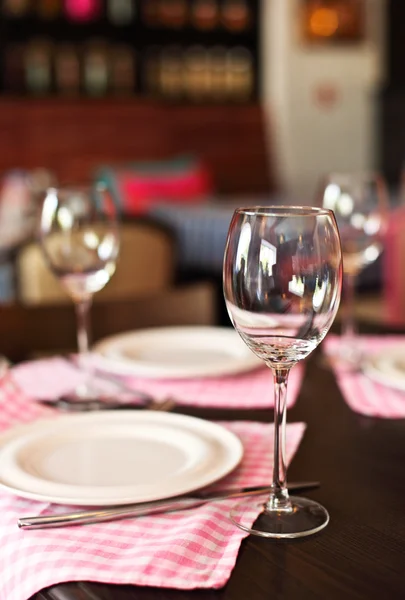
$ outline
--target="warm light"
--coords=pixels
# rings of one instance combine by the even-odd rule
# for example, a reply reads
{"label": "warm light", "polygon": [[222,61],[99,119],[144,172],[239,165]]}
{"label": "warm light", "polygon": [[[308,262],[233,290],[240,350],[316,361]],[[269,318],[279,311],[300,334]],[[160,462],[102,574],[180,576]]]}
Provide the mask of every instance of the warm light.
{"label": "warm light", "polygon": [[322,41],[325,43],[348,42],[358,42],[364,39],[365,27],[365,8],[366,4],[365,0],[302,0],[305,6],[303,26],[307,40],[314,43]]}
{"label": "warm light", "polygon": [[339,20],[338,15],[336,10],[325,8],[319,8],[314,10],[310,18],[310,23],[309,23],[311,32],[313,35],[323,37],[330,37],[334,35],[338,29],[339,25]]}

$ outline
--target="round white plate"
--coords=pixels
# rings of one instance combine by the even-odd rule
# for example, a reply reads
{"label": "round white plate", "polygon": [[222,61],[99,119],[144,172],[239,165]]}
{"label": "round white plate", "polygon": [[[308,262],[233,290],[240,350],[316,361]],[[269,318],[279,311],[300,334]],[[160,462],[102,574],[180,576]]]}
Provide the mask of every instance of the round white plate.
{"label": "round white plate", "polygon": [[252,353],[234,330],[229,328],[184,326],[186,327],[169,327],[141,330],[117,335],[104,339],[94,346],[93,351],[105,359],[101,361],[103,368],[117,374],[159,378],[184,378],[216,376],[239,373],[262,366],[262,362]]}
{"label": "round white plate", "polygon": [[83,505],[110,505],[149,501],[166,498],[201,488],[225,476],[239,464],[243,454],[243,446],[236,436],[219,425],[193,417],[150,411],[129,411],[110,411],[62,416],[58,418],[39,420],[33,423],[16,427],[0,436],[0,484],[17,495],[46,502]]}
{"label": "round white plate", "polygon": [[403,391],[405,391],[405,345],[402,349],[398,347],[389,349],[385,349],[378,353],[367,358],[364,362],[363,367],[363,371],[368,377],[381,384]]}

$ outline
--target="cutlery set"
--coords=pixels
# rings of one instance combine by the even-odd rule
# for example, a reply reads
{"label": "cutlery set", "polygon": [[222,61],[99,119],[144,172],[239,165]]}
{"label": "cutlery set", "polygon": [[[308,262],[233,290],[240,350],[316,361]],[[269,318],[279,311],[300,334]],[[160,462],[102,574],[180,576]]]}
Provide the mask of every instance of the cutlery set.
{"label": "cutlery set", "polygon": [[39,402],[47,407],[58,408],[66,412],[82,412],[98,410],[116,410],[139,409],[145,409],[157,411],[169,411],[173,409],[176,403],[174,399],[169,397],[160,401],[150,396],[144,395],[141,397],[136,393],[134,393],[134,402],[121,401],[110,398],[105,400],[98,398],[74,400],[67,396],[51,399],[43,399]]}
{"label": "cutlery set", "polygon": [[[206,494],[197,494],[179,496],[171,499],[103,508],[92,510],[86,510],[54,515],[42,515],[30,517],[22,517],[18,519],[18,527],[22,529],[31,529],[52,528],[76,525],[92,524],[97,523],[161,513],[166,513],[190,509],[211,502],[233,498],[261,495],[270,493],[271,486],[251,487],[246,488],[221,490]],[[319,487],[320,482],[298,482],[289,484],[288,489],[297,493]]]}

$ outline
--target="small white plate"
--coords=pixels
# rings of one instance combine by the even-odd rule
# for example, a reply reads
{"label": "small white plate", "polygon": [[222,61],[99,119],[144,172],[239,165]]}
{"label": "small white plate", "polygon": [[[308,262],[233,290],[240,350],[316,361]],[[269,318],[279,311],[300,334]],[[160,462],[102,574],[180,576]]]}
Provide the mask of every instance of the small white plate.
{"label": "small white plate", "polygon": [[17,495],[37,500],[65,504],[90,505],[110,505],[149,501],[166,498],[201,488],[225,476],[239,464],[243,454],[243,446],[237,437],[222,426],[193,417],[150,411],[110,411],[62,416],[58,418],[39,420],[31,424],[18,426],[0,436],[0,484]]}
{"label": "small white plate", "polygon": [[389,349],[385,349],[367,358],[364,362],[363,367],[363,371],[368,377],[381,384],[398,390],[405,391],[405,345],[404,348],[397,347]]}
{"label": "small white plate", "polygon": [[252,353],[234,330],[230,328],[184,326],[186,327],[170,327],[140,330],[106,338],[95,345],[93,351],[105,359],[100,362],[103,368],[117,374],[159,378],[184,378],[218,376],[239,373],[259,367],[264,363]]}

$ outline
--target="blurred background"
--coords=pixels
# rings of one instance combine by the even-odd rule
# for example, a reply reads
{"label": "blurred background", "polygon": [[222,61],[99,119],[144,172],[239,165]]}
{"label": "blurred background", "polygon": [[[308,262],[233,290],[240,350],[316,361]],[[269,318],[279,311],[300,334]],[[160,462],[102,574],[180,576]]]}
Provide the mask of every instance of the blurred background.
{"label": "blurred background", "polygon": [[[212,299],[205,320],[227,324],[221,300],[221,268],[226,232],[235,205],[285,202],[315,204],[321,178],[333,171],[379,171],[387,181],[396,224],[400,215],[402,168],[405,150],[405,77],[402,23],[405,18],[405,3],[392,0],[0,0],[0,171],[2,178],[0,200],[0,302],[36,304],[69,301],[55,291],[47,295],[52,283],[37,287],[33,274],[39,267],[31,257],[35,234],[35,217],[42,191],[48,184],[102,180],[110,186],[126,227],[139,227],[140,223],[172,237],[173,260],[162,285],[176,287],[209,281]],[[396,315],[374,300],[393,284],[386,281],[384,255],[358,278],[367,301],[358,310],[401,322],[405,312],[402,307],[402,283],[397,290]],[[126,281],[145,279],[145,294],[151,294],[147,273],[132,272],[130,256],[149,254],[146,246],[138,246],[126,241]],[[197,322],[202,310],[198,314],[191,312],[190,321]],[[124,297],[132,297],[127,284]],[[142,324],[156,321],[145,317]]]}

